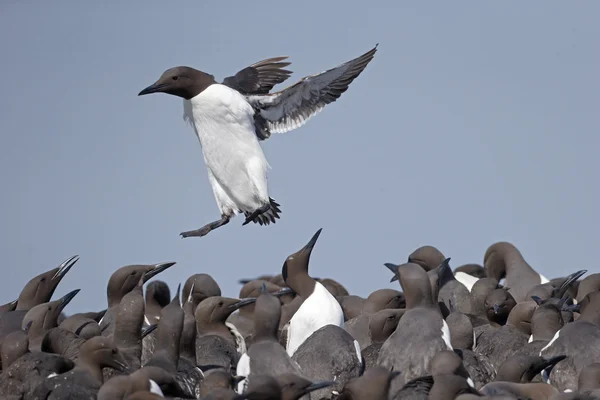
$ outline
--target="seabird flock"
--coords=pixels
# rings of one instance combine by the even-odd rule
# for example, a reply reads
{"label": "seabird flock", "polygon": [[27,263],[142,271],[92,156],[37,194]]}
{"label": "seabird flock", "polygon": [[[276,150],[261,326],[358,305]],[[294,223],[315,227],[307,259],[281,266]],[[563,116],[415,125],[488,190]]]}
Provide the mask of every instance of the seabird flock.
{"label": "seabird flock", "polygon": [[[481,262],[450,268],[450,259],[434,246],[419,247],[400,264],[386,263],[392,282],[398,281],[401,290],[382,288],[364,297],[350,294],[338,281],[309,275],[310,255],[321,233],[319,229],[305,245],[285,259],[280,274],[240,280],[242,286],[238,298],[224,297],[217,282],[207,273],[193,274],[173,294],[166,282],[151,279],[175,266],[176,262],[124,266],[113,272],[108,283],[105,309],[66,316],[63,309],[78,296],[78,289],[52,301],[57,286],[79,259],[77,255],[26,282],[18,298],[0,306],[0,399],[212,399],[276,400],[281,399],[435,399],[600,399],[600,274],[586,275],[586,269],[550,280],[536,272],[512,243],[500,242],[490,245]],[[377,46],[362,55],[324,72],[308,76],[278,93],[271,90],[291,76],[285,56],[260,61],[219,82],[210,74],[183,65],[169,69],[138,95],[162,92],[183,98],[184,116],[199,139],[220,218],[198,229],[181,232],[182,238],[201,237],[228,223],[238,213],[244,213],[246,223],[269,225],[281,217],[281,206],[268,194],[267,162],[259,142],[300,127],[327,105],[336,101],[374,58]]]}

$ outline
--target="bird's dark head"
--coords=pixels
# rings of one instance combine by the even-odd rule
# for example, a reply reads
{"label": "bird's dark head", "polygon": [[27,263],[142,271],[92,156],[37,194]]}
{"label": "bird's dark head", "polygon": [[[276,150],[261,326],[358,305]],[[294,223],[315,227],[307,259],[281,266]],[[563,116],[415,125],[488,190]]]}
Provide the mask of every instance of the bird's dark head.
{"label": "bird's dark head", "polygon": [[203,72],[190,67],[182,66],[167,69],[156,82],[141,91],[138,96],[155,93],[165,93],[177,96],[188,100],[196,96],[212,84],[215,83],[214,77]]}

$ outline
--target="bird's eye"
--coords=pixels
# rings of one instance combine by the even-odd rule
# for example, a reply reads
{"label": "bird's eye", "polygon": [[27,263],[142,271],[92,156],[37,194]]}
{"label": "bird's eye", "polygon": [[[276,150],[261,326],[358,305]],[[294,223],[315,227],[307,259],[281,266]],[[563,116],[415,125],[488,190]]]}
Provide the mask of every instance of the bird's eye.
{"label": "bird's eye", "polygon": [[173,75],[172,80],[177,81],[178,80],[178,76],[174,76]]}
{"label": "bird's eye", "polygon": [[43,276],[40,280],[40,282],[45,282],[46,278],[44,277]]}
{"label": "bird's eye", "polygon": [[113,356],[115,354],[117,354],[117,350],[113,348],[111,352],[112,352]]}
{"label": "bird's eye", "polygon": [[219,302],[219,306],[223,306],[223,302]]}

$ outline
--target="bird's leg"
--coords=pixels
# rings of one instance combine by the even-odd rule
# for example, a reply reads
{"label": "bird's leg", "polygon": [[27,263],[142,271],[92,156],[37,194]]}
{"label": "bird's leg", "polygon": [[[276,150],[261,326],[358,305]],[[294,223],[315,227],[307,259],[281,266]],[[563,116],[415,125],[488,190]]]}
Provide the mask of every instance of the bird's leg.
{"label": "bird's leg", "polygon": [[246,217],[245,222],[241,225],[245,225],[253,221],[260,215],[264,213],[270,209],[271,207],[270,203],[267,203],[267,204],[257,209],[249,215]]}
{"label": "bird's leg", "polygon": [[231,220],[231,216],[227,215],[222,215],[221,219],[210,223],[199,229],[185,232],[181,233],[182,238],[193,237],[201,237],[207,235],[211,231],[220,227],[226,224]]}

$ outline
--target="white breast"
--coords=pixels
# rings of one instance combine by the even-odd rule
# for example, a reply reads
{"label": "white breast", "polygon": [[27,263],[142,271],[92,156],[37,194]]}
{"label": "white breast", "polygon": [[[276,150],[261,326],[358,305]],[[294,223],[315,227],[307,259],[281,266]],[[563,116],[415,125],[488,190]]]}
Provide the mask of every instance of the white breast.
{"label": "white breast", "polygon": [[242,94],[226,86],[219,84],[213,84],[190,100],[184,100],[184,119],[191,123],[201,144],[205,162],[213,177],[225,194],[229,198],[243,211],[253,211],[268,202],[267,183],[266,172],[268,165],[255,133],[254,120],[254,110]]}
{"label": "white breast", "polygon": [[473,286],[478,280],[479,279],[463,272],[459,271],[455,273],[455,278],[460,282],[471,292]]}
{"label": "white breast", "polygon": [[238,394],[242,394],[247,386],[248,382],[248,378],[250,374],[250,359],[246,352],[240,358],[237,365],[236,370],[236,375],[247,378],[239,382],[237,386],[237,390],[236,390]]}
{"label": "white breast", "polygon": [[286,350],[290,358],[298,348],[312,333],[326,325],[334,325],[342,327],[344,323],[343,311],[338,302],[322,284],[316,282],[314,291],[303,303],[291,319],[289,323],[288,339]]}

